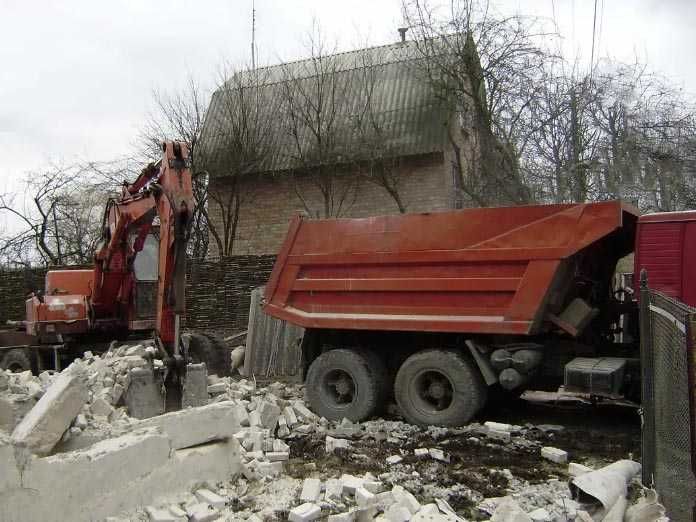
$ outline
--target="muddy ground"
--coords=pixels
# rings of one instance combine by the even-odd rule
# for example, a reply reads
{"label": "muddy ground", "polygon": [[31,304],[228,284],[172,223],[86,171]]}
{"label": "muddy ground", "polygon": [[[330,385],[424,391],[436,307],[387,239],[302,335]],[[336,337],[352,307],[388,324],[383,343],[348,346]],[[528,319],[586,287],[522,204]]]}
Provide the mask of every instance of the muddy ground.
{"label": "muddy ground", "polygon": [[[623,406],[577,404],[562,406],[552,406],[519,400],[504,407],[485,411],[476,419],[479,423],[494,421],[518,425],[524,428],[522,434],[507,442],[494,440],[469,430],[415,429],[410,433],[397,433],[397,437],[369,434],[353,439],[352,448],[327,454],[325,448],[325,434],[311,434],[290,440],[291,458],[286,467],[286,475],[300,479],[311,476],[338,476],[344,473],[359,475],[369,472],[389,483],[406,485],[421,501],[429,502],[444,489],[451,491],[447,499],[457,513],[471,520],[484,520],[490,518],[476,507],[482,499],[505,496],[521,481],[531,484],[540,484],[552,479],[568,480],[567,465],[555,464],[540,457],[540,446],[555,446],[568,452],[570,461],[598,467],[622,458],[640,459],[640,420],[637,409]],[[429,459],[419,459],[413,453],[414,448],[441,448],[450,456],[450,463]],[[389,466],[385,459],[392,455],[403,455],[403,462]]]}

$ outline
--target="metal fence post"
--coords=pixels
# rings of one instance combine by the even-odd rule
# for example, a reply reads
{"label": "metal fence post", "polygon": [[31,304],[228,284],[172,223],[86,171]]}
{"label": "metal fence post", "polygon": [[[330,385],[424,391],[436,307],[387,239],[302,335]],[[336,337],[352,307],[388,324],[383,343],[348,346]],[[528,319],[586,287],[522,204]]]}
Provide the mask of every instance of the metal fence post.
{"label": "metal fence post", "polygon": [[[696,313],[691,313],[687,315],[685,323],[686,327],[687,368],[688,376],[689,403],[690,419],[689,423],[691,434],[691,466],[694,477],[696,477]],[[692,519],[696,521],[696,504],[694,504]]]}
{"label": "metal fence post", "polygon": [[642,445],[641,449],[642,457],[642,480],[645,485],[652,487],[655,469],[655,423],[654,400],[654,377],[653,344],[650,305],[650,295],[647,271],[642,268],[640,275],[639,311],[640,339],[641,378],[642,386],[641,401],[642,423]]}

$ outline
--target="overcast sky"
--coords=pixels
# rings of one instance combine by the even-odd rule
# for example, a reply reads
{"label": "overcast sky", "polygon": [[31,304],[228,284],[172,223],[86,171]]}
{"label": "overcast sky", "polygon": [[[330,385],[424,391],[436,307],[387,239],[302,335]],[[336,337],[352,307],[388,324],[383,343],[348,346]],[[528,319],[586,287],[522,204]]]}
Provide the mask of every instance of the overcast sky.
{"label": "overcast sky", "polygon": [[[0,0],[0,191],[16,190],[19,180],[26,172],[39,170],[50,161],[69,163],[78,160],[106,160],[127,154],[151,105],[153,89],[176,90],[190,73],[206,87],[212,86],[224,61],[239,64],[250,61],[251,19],[251,0],[148,1],[140,0],[106,2],[90,0]],[[696,61],[693,54],[696,47],[696,0],[598,0],[597,31],[597,54],[630,61],[636,56],[691,90],[696,93]],[[396,29],[401,23],[400,0],[257,0],[257,43],[262,63],[300,58],[303,54],[303,40],[315,19],[340,50],[352,49],[367,41],[374,45],[397,41]],[[554,12],[568,52],[579,52],[586,61],[589,57],[592,38],[593,0],[491,0],[501,12],[552,17]]]}

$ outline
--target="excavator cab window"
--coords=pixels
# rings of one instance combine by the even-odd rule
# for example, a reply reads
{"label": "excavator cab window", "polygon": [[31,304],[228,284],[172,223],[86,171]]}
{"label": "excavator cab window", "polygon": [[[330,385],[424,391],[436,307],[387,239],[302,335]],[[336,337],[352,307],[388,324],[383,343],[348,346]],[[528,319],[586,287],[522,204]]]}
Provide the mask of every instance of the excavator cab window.
{"label": "excavator cab window", "polygon": [[133,265],[134,273],[137,281],[156,282],[158,278],[159,250],[159,239],[153,234],[149,234],[144,242],[143,249],[136,256]]}

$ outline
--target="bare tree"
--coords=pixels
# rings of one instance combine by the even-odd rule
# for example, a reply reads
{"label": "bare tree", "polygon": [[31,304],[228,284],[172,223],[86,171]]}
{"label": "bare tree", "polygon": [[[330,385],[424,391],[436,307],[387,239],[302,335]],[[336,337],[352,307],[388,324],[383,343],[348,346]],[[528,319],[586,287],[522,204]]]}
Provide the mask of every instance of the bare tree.
{"label": "bare tree", "polygon": [[91,262],[94,246],[101,232],[101,217],[108,194],[107,185],[91,171],[82,166],[61,167],[53,166],[44,172],[28,174],[24,181],[24,194],[0,195],[0,211],[8,215],[12,230],[0,238],[0,255],[5,262],[27,264],[40,263],[44,265],[86,264]]}
{"label": "bare tree", "polygon": [[209,232],[214,241],[219,255],[224,256],[232,255],[237,233],[240,214],[244,205],[252,204],[252,194],[245,189],[247,179],[271,168],[277,153],[277,146],[273,141],[273,130],[277,123],[278,100],[263,91],[258,87],[268,81],[264,70],[239,69],[226,73],[212,100],[204,140],[202,164],[209,180],[215,179],[216,190],[208,190],[208,205],[204,212],[209,224]]}
{"label": "bare tree", "polygon": [[138,142],[140,155],[148,161],[157,161],[161,156],[161,143],[166,140],[178,140],[188,144],[192,174],[194,198],[196,205],[191,220],[190,239],[188,243],[189,254],[194,257],[203,257],[208,253],[209,230],[210,224],[207,219],[208,191],[208,174],[202,165],[204,161],[200,153],[199,143],[204,122],[208,101],[199,85],[193,78],[189,77],[184,88],[174,92],[154,91],[153,96],[153,109],[149,114],[139,134]]}
{"label": "bare tree", "polygon": [[450,134],[454,167],[459,175],[461,188],[470,202],[480,206],[498,203],[525,203],[534,199],[519,168],[519,160],[531,129],[524,124],[530,121],[525,117],[533,100],[538,94],[535,87],[546,63],[556,58],[543,43],[554,36],[552,32],[544,31],[536,20],[519,16],[507,17],[496,16],[490,11],[488,3],[468,0],[451,0],[447,15],[442,18],[430,3],[417,0],[404,0],[403,6],[405,17],[416,34],[415,44],[422,54],[424,70],[439,93],[452,107],[460,117],[465,147],[454,128]]}

